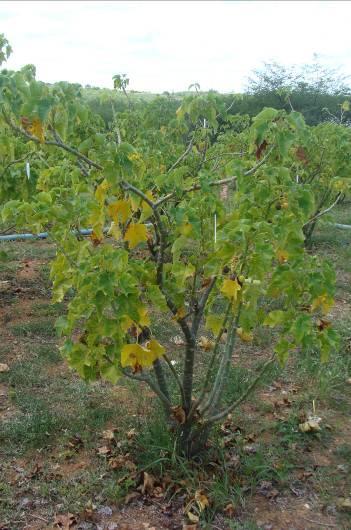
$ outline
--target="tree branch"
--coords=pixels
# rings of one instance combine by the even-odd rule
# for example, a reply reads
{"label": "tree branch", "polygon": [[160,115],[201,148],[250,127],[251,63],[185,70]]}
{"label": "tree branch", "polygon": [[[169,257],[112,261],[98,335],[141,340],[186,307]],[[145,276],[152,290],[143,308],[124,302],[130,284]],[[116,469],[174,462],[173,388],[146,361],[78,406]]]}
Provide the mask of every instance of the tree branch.
{"label": "tree branch", "polygon": [[267,369],[275,360],[275,354],[273,354],[264,364],[262,368],[257,376],[251,383],[243,394],[236,401],[231,404],[224,410],[208,418],[205,423],[208,424],[214,423],[224,418],[233,410],[243,402],[250,393],[256,386]]}
{"label": "tree branch", "polygon": [[172,362],[166,354],[164,354],[163,357],[173,375],[176,382],[179,388],[181,397],[182,398],[182,402],[183,408],[185,405],[185,398],[183,386],[178,374],[173,365]]}
{"label": "tree branch", "polygon": [[341,191],[337,196],[336,201],[335,199],[334,203],[324,210],[318,213],[313,217],[306,223],[303,226],[303,228],[307,226],[311,223],[315,221],[319,218],[327,213],[335,207],[339,201],[342,196],[342,195]]}
{"label": "tree branch", "polygon": [[122,369],[123,374],[127,377],[134,380],[147,383],[149,386],[160,399],[163,403],[163,404],[169,408],[170,408],[172,404],[169,400],[159,388],[152,380],[150,377],[133,374],[129,372],[125,369]]}
{"label": "tree branch", "polygon": [[215,285],[217,278],[213,277],[205,291],[199,301],[196,309],[195,312],[192,325],[192,333],[194,337],[196,337],[198,332],[199,327],[204,311],[208,298],[211,292]]}
{"label": "tree branch", "polygon": [[208,366],[204,384],[201,392],[198,398],[192,406],[188,417],[188,421],[190,421],[205,398],[208,391],[208,387],[210,380],[212,371],[216,358],[222,336],[225,331],[231,308],[231,302],[229,302],[223,323],[221,328],[217,336],[210,362]]}
{"label": "tree branch", "polygon": [[28,139],[38,144],[49,145],[59,147],[68,152],[87,163],[88,165],[96,168],[97,169],[102,170],[103,166],[93,161],[81,153],[76,149],[60,141],[45,140],[42,143],[37,137],[32,135],[20,127],[14,124],[10,118],[3,111],[4,118],[6,122],[14,131]]}
{"label": "tree branch", "polygon": [[[249,176],[253,174],[265,163],[275,147],[274,144],[260,162],[256,164],[253,168],[244,172],[244,176]],[[210,186],[219,186],[232,183],[237,180],[237,176],[231,176],[233,177],[228,177],[220,180],[212,181],[207,184]],[[170,193],[161,198],[154,203],[155,207],[159,206],[176,195],[175,191]],[[183,195],[190,192],[195,191],[202,189],[200,184],[196,184],[184,190],[183,191]]]}
{"label": "tree branch", "polygon": [[181,162],[187,157],[191,150],[193,146],[194,141],[194,137],[192,137],[186,149],[183,153],[176,161],[167,171],[167,173],[168,173],[177,167],[177,165]]}
{"label": "tree branch", "polygon": [[0,175],[0,178],[2,178],[11,166],[21,162],[25,161],[33,155],[35,154],[35,152],[31,152],[26,155],[18,159],[14,160],[7,164]]}

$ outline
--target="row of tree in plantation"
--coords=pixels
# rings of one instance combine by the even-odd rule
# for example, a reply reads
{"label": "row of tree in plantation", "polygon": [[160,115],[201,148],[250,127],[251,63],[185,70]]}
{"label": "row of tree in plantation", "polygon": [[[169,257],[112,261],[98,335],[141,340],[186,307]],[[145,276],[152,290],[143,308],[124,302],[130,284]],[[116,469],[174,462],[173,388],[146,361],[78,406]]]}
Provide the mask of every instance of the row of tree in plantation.
{"label": "row of tree in plantation", "polygon": [[[105,93],[112,115],[101,117],[79,86],[61,82],[51,86],[36,80],[34,66],[28,65],[17,71],[2,70],[0,76],[1,192],[1,218],[5,226],[35,231],[48,231],[57,251],[51,270],[54,302],[67,300],[67,312],[56,324],[65,341],[61,352],[85,380],[104,378],[115,384],[120,377],[128,377],[150,387],[161,402],[180,451],[191,457],[203,448],[213,426],[241,404],[273,362],[285,363],[289,355],[302,349],[319,351],[323,362],[338,345],[337,335],[326,316],[333,303],[334,273],[331,265],[322,261],[305,249],[317,221],[346,195],[350,188],[351,128],[331,122],[307,126],[302,114],[294,110],[290,94],[288,110],[265,107],[252,119],[246,114],[232,114],[233,104],[214,92],[203,94],[196,88],[177,102],[172,96],[161,96],[139,106],[126,90],[128,78],[115,75],[115,86],[126,98],[125,108],[119,110],[111,93]],[[232,380],[228,377],[233,352],[240,341],[250,341],[263,329],[272,334],[272,352],[240,397],[233,402],[224,398]],[[161,313],[163,321],[178,325],[185,347],[175,366],[173,350],[164,345],[153,323]],[[12,52],[7,41],[2,37],[2,61]],[[90,238],[82,238],[78,230],[88,227],[94,229]],[[204,361],[204,350],[208,350],[205,372],[195,378]],[[199,339],[206,329],[207,344]]]}
{"label": "row of tree in plantation", "polygon": [[[255,116],[265,107],[271,107],[285,111],[295,110],[303,114],[307,125],[316,125],[323,122],[329,121],[348,124],[351,117],[350,107],[347,102],[351,95],[351,88],[348,83],[348,78],[340,74],[335,70],[322,65],[317,58],[313,63],[296,67],[288,67],[275,63],[265,63],[263,68],[254,71],[248,81],[246,89],[243,93],[222,94],[212,91],[228,107],[228,114],[234,114],[246,115],[251,118]],[[134,108],[140,110],[151,104],[156,96],[150,93],[131,91],[129,102],[122,92],[116,94],[112,90],[86,87],[83,94],[92,110],[102,116],[107,124],[112,118],[111,98],[117,111],[126,111],[132,100]],[[174,93],[164,92],[158,100],[163,102],[162,111],[169,110],[164,117],[172,115],[179,106],[182,100],[190,92]],[[130,81],[124,76],[125,88]],[[195,83],[192,87],[200,89]],[[157,112],[158,105],[152,109]],[[114,76],[118,78],[122,80],[122,76]]]}

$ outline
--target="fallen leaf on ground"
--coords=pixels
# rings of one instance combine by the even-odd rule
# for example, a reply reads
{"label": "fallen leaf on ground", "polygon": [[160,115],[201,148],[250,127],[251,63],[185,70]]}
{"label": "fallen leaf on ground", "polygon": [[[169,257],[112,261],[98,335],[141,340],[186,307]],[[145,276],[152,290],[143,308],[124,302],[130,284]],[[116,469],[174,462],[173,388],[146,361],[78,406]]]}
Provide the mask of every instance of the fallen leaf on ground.
{"label": "fallen leaf on ground", "polygon": [[0,363],[0,373],[9,371],[9,367],[8,365],[4,363]]}
{"label": "fallen leaf on ground", "polygon": [[125,505],[126,504],[129,504],[134,500],[140,497],[141,494],[138,492],[132,492],[128,494],[127,494],[124,500]]}
{"label": "fallen leaf on ground", "polygon": [[351,512],[351,498],[342,498],[344,499],[339,499],[337,504],[340,510],[348,512]]}
{"label": "fallen leaf on ground", "polygon": [[229,518],[233,518],[235,515],[235,508],[233,504],[231,503],[230,503],[226,505],[226,506],[223,510],[224,514]]}
{"label": "fallen leaf on ground", "polygon": [[10,282],[7,280],[3,281],[0,281],[0,291],[4,291],[9,289],[10,287]]}
{"label": "fallen leaf on ground", "polygon": [[74,515],[70,513],[66,513],[68,514],[60,514],[55,516],[55,517],[53,525],[57,527],[62,529],[63,530],[70,530],[71,527],[77,523],[77,521]]}
{"label": "fallen leaf on ground", "polygon": [[199,517],[191,512],[192,511],[188,511],[186,514],[190,522],[194,523],[198,523],[199,521]]}
{"label": "fallen leaf on ground", "polygon": [[199,490],[195,492],[195,499],[199,507],[200,511],[204,511],[205,509],[205,508],[209,506],[209,501],[207,497]]}
{"label": "fallen leaf on ground", "polygon": [[128,439],[131,439],[135,437],[137,433],[137,432],[135,428],[133,428],[129,430],[126,434]]}
{"label": "fallen leaf on ground", "polygon": [[136,470],[136,466],[133,461],[129,458],[129,454],[125,454],[127,455],[120,455],[116,457],[109,459],[109,460],[108,464],[111,469],[120,469],[125,468],[131,471],[135,471]]}
{"label": "fallen leaf on ground", "polygon": [[300,432],[306,433],[309,432],[316,432],[321,431],[320,423],[322,419],[319,417],[314,416],[309,418],[304,422],[299,424],[299,428]]}
{"label": "fallen leaf on ground", "polygon": [[109,429],[110,430],[104,430],[102,433],[102,438],[106,440],[110,441],[114,440],[115,436],[114,435],[114,431]]}
{"label": "fallen leaf on ground", "polygon": [[201,348],[205,351],[209,351],[213,349],[215,344],[214,345],[214,341],[211,340],[204,336],[201,336],[199,339],[198,343],[200,347]]}
{"label": "fallen leaf on ground", "polygon": [[152,495],[154,490],[155,484],[155,477],[152,475],[144,471],[143,476],[143,483],[140,488],[141,492],[144,496],[144,494]]}
{"label": "fallen leaf on ground", "polygon": [[173,342],[176,345],[183,345],[185,344],[184,340],[181,336],[177,335],[175,336],[170,339],[172,343]]}
{"label": "fallen leaf on ground", "polygon": [[79,435],[75,435],[69,439],[68,444],[69,447],[77,449],[82,448],[84,444],[82,439]]}
{"label": "fallen leaf on ground", "polygon": [[99,456],[107,456],[111,454],[111,449],[107,446],[101,446],[103,447],[99,447],[97,450]]}

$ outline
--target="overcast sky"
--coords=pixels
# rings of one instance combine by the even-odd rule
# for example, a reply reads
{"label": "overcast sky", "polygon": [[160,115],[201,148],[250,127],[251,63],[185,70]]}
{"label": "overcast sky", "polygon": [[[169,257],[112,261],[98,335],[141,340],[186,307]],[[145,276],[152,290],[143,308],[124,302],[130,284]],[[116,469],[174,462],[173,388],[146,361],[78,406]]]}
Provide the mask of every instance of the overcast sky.
{"label": "overcast sky", "polygon": [[49,82],[62,80],[103,87],[112,87],[112,75],[125,72],[130,78],[130,89],[158,92],[186,90],[191,83],[198,82],[203,90],[238,91],[244,87],[250,71],[266,61],[275,60],[283,64],[306,63],[312,61],[314,52],[319,54],[321,62],[332,67],[340,66],[343,73],[351,74],[351,2],[327,1],[175,1],[79,1],[0,1],[0,33],[4,33],[12,45],[14,51],[7,67],[15,69],[29,63],[36,64],[38,79]]}

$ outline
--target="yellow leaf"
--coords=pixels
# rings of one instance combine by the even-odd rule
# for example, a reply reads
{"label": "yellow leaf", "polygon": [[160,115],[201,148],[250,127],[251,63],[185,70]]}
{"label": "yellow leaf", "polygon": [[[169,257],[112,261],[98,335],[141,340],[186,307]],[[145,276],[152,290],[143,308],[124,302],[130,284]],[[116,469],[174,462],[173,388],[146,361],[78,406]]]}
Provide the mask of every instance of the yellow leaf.
{"label": "yellow leaf", "polygon": [[150,324],[150,318],[148,314],[147,308],[144,306],[143,306],[139,308],[138,311],[140,318],[138,324],[143,327],[145,326],[149,326]]}
{"label": "yellow leaf", "polygon": [[216,337],[219,333],[222,327],[223,323],[223,318],[218,315],[208,315],[205,325],[206,329],[208,329],[212,331]]}
{"label": "yellow leaf", "polygon": [[[150,205],[144,201],[143,200],[141,204],[142,208],[142,211],[140,219],[140,221],[144,221],[150,217],[153,213],[153,211]],[[144,194],[153,202],[154,200],[154,198],[151,191],[149,191]]]}
{"label": "yellow leaf", "polygon": [[280,264],[283,264],[287,262],[288,261],[289,253],[285,250],[279,249],[276,251],[276,255]]}
{"label": "yellow leaf", "polygon": [[180,233],[186,237],[190,235],[193,229],[192,223],[186,222],[180,226]]}
{"label": "yellow leaf", "polygon": [[101,230],[95,230],[95,228],[90,236],[90,238],[94,246],[97,246],[102,242],[103,238],[103,234]]}
{"label": "yellow leaf", "polygon": [[245,331],[241,328],[237,328],[237,334],[243,342],[251,342],[253,339],[253,335],[251,332],[247,332]]}
{"label": "yellow leaf", "polygon": [[314,311],[320,307],[323,314],[327,314],[333,306],[334,304],[334,300],[326,294],[324,294],[319,296],[314,300],[313,301],[311,305],[311,311]]}
{"label": "yellow leaf", "polygon": [[183,306],[179,308],[174,316],[175,321],[176,320],[180,320],[182,319],[187,315],[186,310],[184,306]]}
{"label": "yellow leaf", "polygon": [[122,367],[130,366],[133,367],[141,366],[144,367],[151,366],[155,360],[164,354],[165,350],[157,341],[153,339],[147,343],[146,348],[136,343],[134,344],[127,344],[122,347],[121,354],[121,363]]}
{"label": "yellow leaf", "polygon": [[115,222],[112,222],[110,227],[108,231],[108,234],[112,236],[114,239],[119,240],[121,237],[121,232],[118,226]]}
{"label": "yellow leaf", "polygon": [[135,153],[131,153],[128,155],[128,159],[131,161],[137,161],[141,159],[141,157],[139,153],[133,152]]}
{"label": "yellow leaf", "polygon": [[151,339],[151,340],[147,342],[146,347],[153,355],[155,360],[165,354],[165,348],[155,339]]}
{"label": "yellow leaf", "polygon": [[121,366],[124,367],[129,366],[133,367],[137,367],[138,365],[143,366],[150,366],[153,361],[149,362],[150,351],[136,343],[134,344],[127,344],[122,347],[121,354]]}
{"label": "yellow leaf", "polygon": [[190,521],[190,522],[194,523],[198,523],[199,521],[199,517],[191,512],[189,510],[187,513],[187,516]]}
{"label": "yellow leaf", "polygon": [[121,199],[113,203],[109,204],[108,209],[108,213],[115,223],[117,223],[120,221],[124,224],[130,216],[131,215],[131,211],[129,202],[125,200]]}
{"label": "yellow leaf", "polygon": [[108,190],[110,186],[107,180],[105,178],[102,183],[97,186],[95,193],[95,197],[101,206],[104,202],[106,197],[107,190]]}
{"label": "yellow leaf", "polygon": [[43,143],[45,142],[44,131],[42,123],[40,119],[36,117],[33,120],[29,127],[26,129],[41,142],[39,143]]}
{"label": "yellow leaf", "polygon": [[139,243],[147,240],[147,230],[146,225],[138,223],[131,223],[128,228],[124,237],[124,240],[128,241],[130,248],[133,248],[139,244]]}
{"label": "yellow leaf", "polygon": [[206,507],[210,506],[209,505],[209,501],[207,497],[200,491],[196,491],[195,494],[195,499],[199,507],[200,511],[204,511]]}
{"label": "yellow leaf", "polygon": [[236,301],[238,296],[238,292],[241,290],[241,286],[239,284],[236,280],[225,279],[222,286],[221,291],[227,298],[231,298],[235,301]]}

